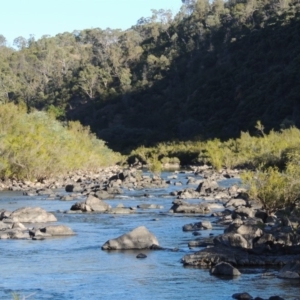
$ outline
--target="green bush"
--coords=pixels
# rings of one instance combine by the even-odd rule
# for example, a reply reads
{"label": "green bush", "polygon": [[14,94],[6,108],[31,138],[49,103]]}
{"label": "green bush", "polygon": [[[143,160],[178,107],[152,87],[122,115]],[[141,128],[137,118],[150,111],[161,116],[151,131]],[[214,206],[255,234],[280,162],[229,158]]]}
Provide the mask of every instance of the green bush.
{"label": "green bush", "polygon": [[158,175],[160,174],[162,170],[162,166],[161,162],[157,159],[152,159],[149,164],[149,169],[153,174]]}
{"label": "green bush", "polygon": [[21,107],[10,104],[0,105],[0,175],[2,178],[33,179],[40,179],[55,175],[62,174],[79,169],[84,170],[94,170],[98,168],[114,164],[120,159],[120,155],[108,149],[103,141],[97,139],[90,131],[88,127],[84,127],[78,122],[71,122],[65,127],[48,114],[44,112],[35,111],[29,114]]}
{"label": "green bush", "polygon": [[279,209],[287,209],[291,211],[295,208],[296,203],[299,199],[300,195],[300,165],[289,162],[286,168],[283,172],[280,172],[277,167],[270,167],[254,172],[245,172],[242,176],[243,183],[249,187],[249,196],[261,202],[266,210],[270,212],[273,212]]}

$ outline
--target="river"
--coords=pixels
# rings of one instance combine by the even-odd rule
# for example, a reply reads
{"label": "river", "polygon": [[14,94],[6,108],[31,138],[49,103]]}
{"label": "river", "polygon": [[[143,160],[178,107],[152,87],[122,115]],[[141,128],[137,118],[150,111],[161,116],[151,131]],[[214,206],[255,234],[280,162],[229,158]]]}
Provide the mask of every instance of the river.
{"label": "river", "polygon": [[[188,216],[168,213],[174,197],[169,196],[170,191],[183,189],[187,181],[186,174],[178,174],[176,181],[181,181],[183,186],[170,185],[167,189],[128,191],[112,200],[105,201],[114,207],[121,202],[127,207],[145,203],[162,205],[164,209],[138,210],[135,214],[127,215],[93,214],[65,214],[57,211],[69,210],[74,201],[49,200],[45,197],[26,197],[20,192],[0,192],[0,207],[12,211],[18,208],[28,206],[34,207],[39,206],[55,214],[58,220],[57,224],[63,224],[69,226],[76,232],[76,236],[64,238],[56,238],[39,241],[27,240],[0,240],[0,253],[1,257],[0,270],[1,275],[0,288],[0,299],[12,299],[12,293],[16,293],[22,297],[32,295],[26,299],[124,299],[231,299],[233,293],[248,292],[254,297],[259,296],[267,299],[274,294],[289,299],[294,299],[300,295],[299,281],[262,277],[263,273],[277,271],[273,269],[242,268],[240,278],[228,279],[211,276],[208,269],[188,268],[184,267],[179,260],[185,255],[201,248],[188,249],[188,242],[195,239],[191,232],[182,232],[182,225],[205,220],[215,221],[211,216]],[[172,249],[178,248],[178,251],[102,251],[101,246],[108,240],[119,236],[141,225],[145,226],[156,235],[161,246]],[[201,231],[203,237],[223,232],[223,227],[213,225],[213,230]],[[141,252],[147,255],[147,259],[137,259],[136,255]],[[224,180],[220,185],[227,186],[235,180]],[[164,172],[162,176],[166,178],[172,173]],[[149,193],[151,197],[144,197],[144,193]]]}

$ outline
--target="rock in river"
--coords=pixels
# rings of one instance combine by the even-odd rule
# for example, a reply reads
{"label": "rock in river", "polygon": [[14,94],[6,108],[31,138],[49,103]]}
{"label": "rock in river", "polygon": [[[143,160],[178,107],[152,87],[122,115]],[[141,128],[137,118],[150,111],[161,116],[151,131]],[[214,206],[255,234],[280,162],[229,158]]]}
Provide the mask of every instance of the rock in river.
{"label": "rock in river", "polygon": [[196,204],[192,204],[179,200],[175,200],[174,202],[173,200],[173,205],[170,209],[171,212],[178,213],[189,213],[187,214],[195,213],[202,214],[207,213],[210,211],[209,206],[209,204],[201,204],[203,203]]}
{"label": "rock in river", "polygon": [[20,208],[11,213],[9,217],[4,219],[3,218],[3,222],[13,223],[17,222],[24,223],[39,223],[56,222],[57,220],[55,216],[51,213],[49,213],[43,209],[39,207],[31,208],[33,207],[27,207],[23,208]]}
{"label": "rock in river", "polygon": [[52,236],[66,236],[75,235],[74,231],[70,228],[64,225],[56,225],[52,226],[47,226],[43,228],[40,229],[41,232],[48,234]]}
{"label": "rock in river", "polygon": [[234,268],[231,264],[224,262],[220,262],[210,270],[210,273],[213,275],[219,275],[230,276],[232,277],[241,275],[241,274],[238,269]]}
{"label": "rock in river", "polygon": [[92,212],[90,211],[99,212],[104,212],[108,211],[111,207],[107,203],[100,199],[91,195],[90,194],[84,202],[78,202],[73,205],[72,204],[71,210],[75,211]]}
{"label": "rock in river", "polygon": [[149,232],[147,228],[143,226],[141,226],[136,228],[130,232],[123,235],[117,238],[109,240],[102,246],[102,250],[118,250],[141,249],[150,249],[151,246],[154,245],[158,246],[159,244],[157,238],[150,232]]}

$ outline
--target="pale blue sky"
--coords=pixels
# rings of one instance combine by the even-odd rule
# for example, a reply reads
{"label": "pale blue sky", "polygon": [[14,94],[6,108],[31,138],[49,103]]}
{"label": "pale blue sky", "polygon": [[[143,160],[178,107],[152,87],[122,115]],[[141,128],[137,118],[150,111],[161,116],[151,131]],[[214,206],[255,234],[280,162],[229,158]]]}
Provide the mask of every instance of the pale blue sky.
{"label": "pale blue sky", "polygon": [[23,36],[27,39],[31,33],[37,39],[46,34],[54,36],[58,33],[69,32],[90,28],[100,28],[104,29],[108,27],[115,29],[116,28],[126,29],[134,25],[139,18],[151,16],[151,9],[171,9],[174,13],[178,12],[182,4],[182,0],[1,0],[0,34],[5,36],[11,47],[14,39],[19,36]]}

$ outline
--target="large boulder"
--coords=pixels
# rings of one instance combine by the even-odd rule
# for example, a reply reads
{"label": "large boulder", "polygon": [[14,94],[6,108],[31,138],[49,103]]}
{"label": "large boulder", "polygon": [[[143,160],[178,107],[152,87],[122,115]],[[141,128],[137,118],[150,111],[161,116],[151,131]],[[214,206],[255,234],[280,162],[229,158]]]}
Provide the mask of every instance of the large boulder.
{"label": "large boulder", "polygon": [[11,213],[9,217],[3,220],[4,222],[13,223],[17,222],[24,223],[39,223],[56,222],[57,220],[55,216],[51,213],[49,213],[43,209],[39,207],[31,208],[33,207],[23,207],[25,208],[20,208]]}
{"label": "large boulder", "polygon": [[91,195],[86,199],[85,204],[88,205],[90,208],[91,206],[92,211],[99,212],[104,212],[111,208],[107,203]]}
{"label": "large boulder", "polygon": [[118,250],[141,249],[150,249],[151,246],[154,245],[158,246],[159,244],[157,238],[150,232],[149,232],[147,228],[143,226],[141,226],[136,228],[130,232],[123,235],[117,238],[109,240],[102,246],[102,250]]}

